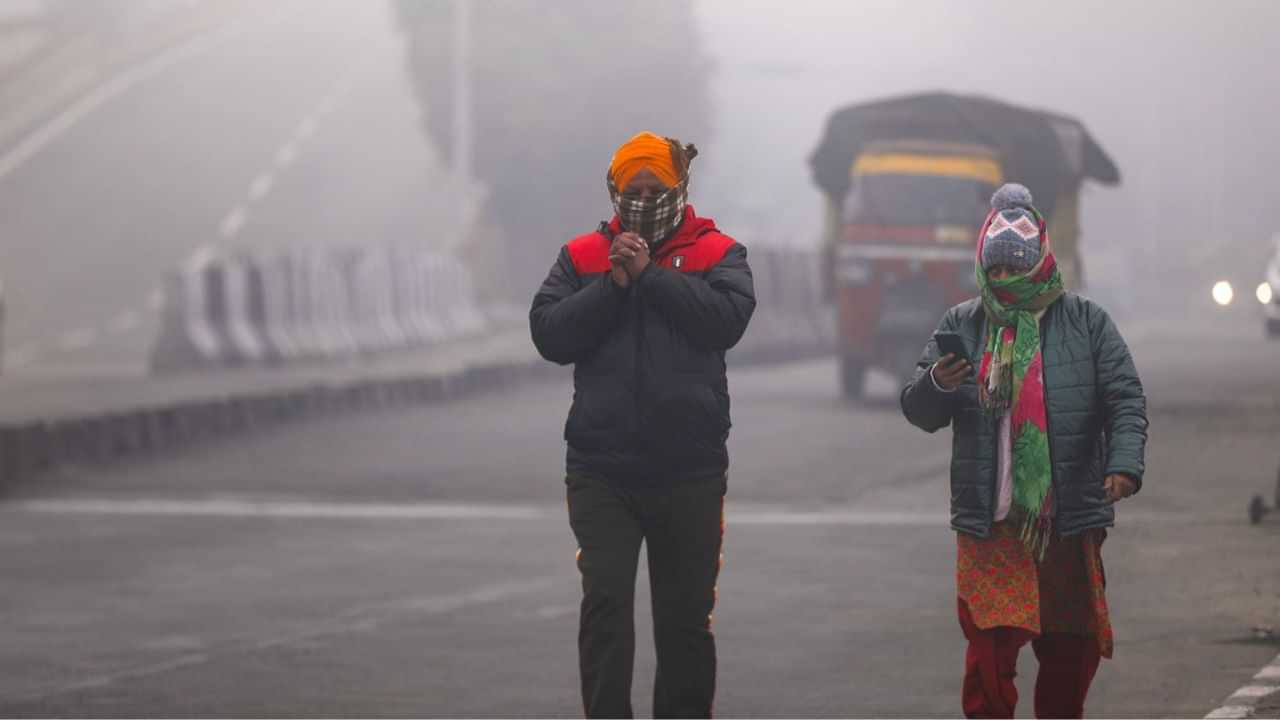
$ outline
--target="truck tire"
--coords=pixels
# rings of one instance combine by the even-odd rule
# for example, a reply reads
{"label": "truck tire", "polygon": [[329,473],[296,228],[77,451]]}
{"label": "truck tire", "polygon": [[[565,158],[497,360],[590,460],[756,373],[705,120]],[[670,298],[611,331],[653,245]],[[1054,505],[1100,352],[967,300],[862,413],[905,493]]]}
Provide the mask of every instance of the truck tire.
{"label": "truck tire", "polygon": [[839,364],[839,372],[842,396],[848,400],[860,400],[863,396],[866,368],[866,363],[861,359],[847,355],[842,355]]}

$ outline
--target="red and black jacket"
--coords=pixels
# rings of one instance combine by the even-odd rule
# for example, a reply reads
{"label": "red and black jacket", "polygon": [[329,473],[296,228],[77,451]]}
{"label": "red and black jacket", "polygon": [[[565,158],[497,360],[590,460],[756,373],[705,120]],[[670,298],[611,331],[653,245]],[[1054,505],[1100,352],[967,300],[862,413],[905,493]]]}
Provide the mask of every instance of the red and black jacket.
{"label": "red and black jacket", "polygon": [[533,341],[542,357],[561,364],[574,364],[575,393],[565,428],[568,472],[634,482],[659,482],[725,474],[728,466],[726,443],[731,422],[724,353],[743,336],[756,304],[746,248],[717,230],[711,219],[697,217],[690,206],[676,234],[657,249],[648,267],[625,289],[612,282],[608,253],[612,235],[621,231],[618,219],[566,244],[533,301],[529,317]]}

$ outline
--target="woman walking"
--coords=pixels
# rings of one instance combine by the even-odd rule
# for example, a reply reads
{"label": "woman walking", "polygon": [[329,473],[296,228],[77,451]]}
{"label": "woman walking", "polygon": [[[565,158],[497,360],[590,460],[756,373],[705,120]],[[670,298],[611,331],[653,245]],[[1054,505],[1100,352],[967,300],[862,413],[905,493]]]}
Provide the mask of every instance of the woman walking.
{"label": "woman walking", "polygon": [[954,432],[951,468],[951,525],[957,532],[957,599],[960,624],[968,642],[961,704],[967,717],[1012,717],[1018,699],[1014,681],[1018,650],[1030,641],[1039,663],[1034,702],[1037,717],[1082,717],[1088,689],[1102,657],[1112,657],[1113,643],[1100,550],[1114,519],[1113,503],[1137,492],[1142,486],[1147,425],[1145,394],[1126,344],[1108,314],[1092,301],[1065,291],[1040,213],[1025,186],[1010,184],[998,189],[978,239],[976,274],[981,296],[948,310],[937,330],[959,335],[966,353],[941,355],[936,339],[929,341],[913,379],[901,393],[901,406],[908,421],[930,433],[950,425]]}

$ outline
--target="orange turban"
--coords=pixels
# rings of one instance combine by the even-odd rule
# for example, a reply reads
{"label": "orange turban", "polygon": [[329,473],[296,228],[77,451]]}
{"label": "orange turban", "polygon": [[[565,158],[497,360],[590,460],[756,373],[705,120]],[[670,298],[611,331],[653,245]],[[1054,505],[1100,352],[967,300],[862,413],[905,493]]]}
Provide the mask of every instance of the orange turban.
{"label": "orange turban", "polygon": [[679,183],[683,171],[676,169],[672,154],[672,146],[669,140],[646,130],[637,134],[617,149],[611,162],[609,175],[618,191],[624,190],[638,172],[643,169],[648,169],[666,186],[673,187]]}

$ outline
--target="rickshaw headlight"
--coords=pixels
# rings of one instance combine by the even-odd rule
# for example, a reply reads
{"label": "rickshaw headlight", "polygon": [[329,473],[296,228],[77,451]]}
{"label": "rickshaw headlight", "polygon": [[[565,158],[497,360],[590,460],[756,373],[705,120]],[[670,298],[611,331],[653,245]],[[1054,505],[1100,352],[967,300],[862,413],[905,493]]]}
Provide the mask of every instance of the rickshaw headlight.
{"label": "rickshaw headlight", "polygon": [[1264,305],[1270,304],[1274,298],[1274,292],[1269,282],[1263,282],[1256,288],[1256,296],[1259,302]]}
{"label": "rickshaw headlight", "polygon": [[872,278],[872,269],[868,263],[862,260],[851,258],[843,258],[838,263],[836,270],[836,277],[839,282],[846,287],[851,286],[857,287],[869,284]]}

